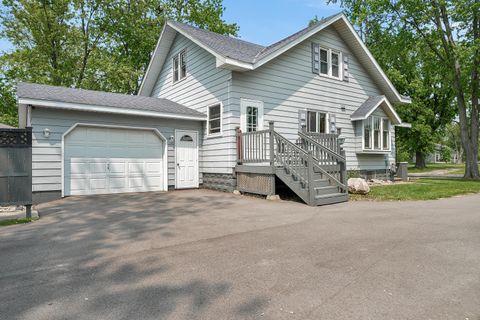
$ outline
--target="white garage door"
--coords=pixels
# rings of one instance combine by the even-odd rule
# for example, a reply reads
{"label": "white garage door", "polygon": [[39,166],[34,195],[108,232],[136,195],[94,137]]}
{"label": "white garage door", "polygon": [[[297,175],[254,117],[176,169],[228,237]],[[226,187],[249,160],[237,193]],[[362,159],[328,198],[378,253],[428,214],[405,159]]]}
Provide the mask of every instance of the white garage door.
{"label": "white garage door", "polygon": [[84,195],[114,193],[131,192],[162,191],[167,189],[164,180],[165,176],[163,158],[164,142],[153,130],[144,130],[82,126],[78,126],[66,136],[64,142],[64,175],[65,179],[64,190],[64,195]]}

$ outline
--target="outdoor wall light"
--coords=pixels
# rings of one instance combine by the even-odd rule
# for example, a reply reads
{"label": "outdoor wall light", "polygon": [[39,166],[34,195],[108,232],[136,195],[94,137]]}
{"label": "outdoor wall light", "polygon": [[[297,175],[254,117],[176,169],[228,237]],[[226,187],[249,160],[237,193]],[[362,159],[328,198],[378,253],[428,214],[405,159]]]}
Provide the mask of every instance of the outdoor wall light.
{"label": "outdoor wall light", "polygon": [[170,143],[174,143],[174,137],[175,136],[171,135],[168,140],[169,140]]}
{"label": "outdoor wall light", "polygon": [[43,130],[43,134],[45,138],[49,138],[50,134],[50,129],[48,128],[46,128]]}

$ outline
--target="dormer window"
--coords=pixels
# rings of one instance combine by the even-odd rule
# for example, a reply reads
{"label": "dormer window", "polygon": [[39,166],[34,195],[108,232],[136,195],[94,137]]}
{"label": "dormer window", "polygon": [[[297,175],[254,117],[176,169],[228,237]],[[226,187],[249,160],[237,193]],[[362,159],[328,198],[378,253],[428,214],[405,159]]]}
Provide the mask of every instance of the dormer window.
{"label": "dormer window", "polygon": [[187,73],[186,64],[186,52],[187,51],[183,50],[177,54],[173,57],[173,83],[175,83],[185,78]]}

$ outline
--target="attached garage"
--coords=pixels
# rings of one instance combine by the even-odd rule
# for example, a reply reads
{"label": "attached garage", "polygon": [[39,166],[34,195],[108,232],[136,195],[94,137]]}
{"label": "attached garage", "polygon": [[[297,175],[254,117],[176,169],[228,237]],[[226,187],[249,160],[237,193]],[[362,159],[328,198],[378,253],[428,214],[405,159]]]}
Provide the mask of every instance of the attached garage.
{"label": "attached garage", "polygon": [[202,180],[201,154],[202,138],[204,134],[206,115],[175,102],[165,99],[24,83],[18,83],[17,90],[19,109],[19,123],[21,127],[32,126],[32,187],[34,203],[45,202],[65,196],[76,196],[119,193],[166,191],[170,189],[197,188]]}
{"label": "attached garage", "polygon": [[102,126],[77,124],[63,136],[64,150],[63,162],[64,174],[64,195],[86,195],[130,192],[167,191],[167,178],[166,140],[156,129],[138,128],[129,128],[114,126]]}

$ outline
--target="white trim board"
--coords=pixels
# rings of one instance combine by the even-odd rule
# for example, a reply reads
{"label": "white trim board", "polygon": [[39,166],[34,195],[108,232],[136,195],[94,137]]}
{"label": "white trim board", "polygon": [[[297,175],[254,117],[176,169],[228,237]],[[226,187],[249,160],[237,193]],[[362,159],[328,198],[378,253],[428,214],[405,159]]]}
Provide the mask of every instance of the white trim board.
{"label": "white trim board", "polygon": [[[243,72],[256,69],[309,38],[324,29],[336,23],[341,23],[347,27],[348,32],[341,37],[350,37],[358,46],[361,51],[353,52],[356,56],[362,54],[366,56],[368,62],[372,64],[373,68],[378,74],[380,79],[385,83],[391,94],[392,101],[400,103],[411,103],[411,100],[400,95],[371,53],[355,31],[345,15],[341,13],[336,16],[332,17],[328,22],[320,24],[300,37],[279,48],[257,61],[251,63],[238,60],[223,56],[208,46],[199,41],[179,28],[175,27],[169,22],[166,23],[158,42],[146,73],[143,80],[139,91],[139,95],[150,96],[153,89],[154,83],[164,63],[170,47],[177,32],[181,34],[211,54],[216,58],[216,66],[222,68]],[[350,43],[349,44],[353,51],[358,49]]]}
{"label": "white trim board", "polygon": [[173,119],[206,121],[206,116],[197,116],[183,115],[168,113],[164,113],[145,110],[141,110],[95,105],[71,103],[55,101],[40,100],[36,99],[20,98],[18,103],[29,105],[50,108],[68,110],[76,111],[93,112],[117,114],[127,115],[142,116]]}
{"label": "white trim board", "polygon": [[158,129],[149,127],[121,126],[123,125],[109,125],[90,123],[76,123],[69,128],[66,132],[62,134],[61,141],[61,197],[63,198],[65,195],[65,167],[64,169],[65,161],[65,137],[78,127],[83,126],[89,127],[108,128],[117,129],[140,130],[153,131],[163,142],[163,155],[162,160],[163,164],[164,176],[163,182],[165,191],[169,190],[168,189],[168,141]]}

